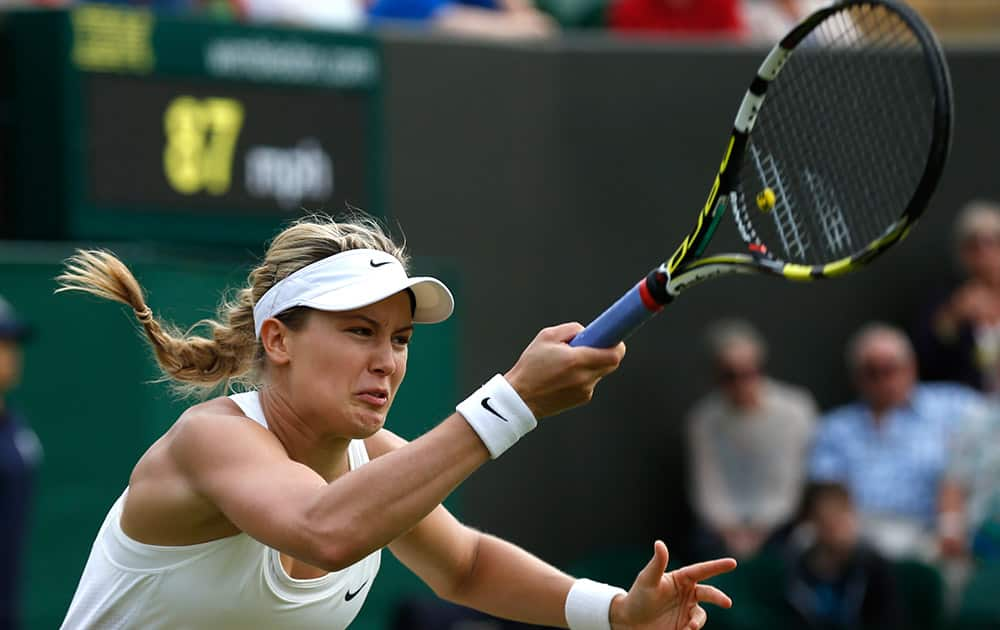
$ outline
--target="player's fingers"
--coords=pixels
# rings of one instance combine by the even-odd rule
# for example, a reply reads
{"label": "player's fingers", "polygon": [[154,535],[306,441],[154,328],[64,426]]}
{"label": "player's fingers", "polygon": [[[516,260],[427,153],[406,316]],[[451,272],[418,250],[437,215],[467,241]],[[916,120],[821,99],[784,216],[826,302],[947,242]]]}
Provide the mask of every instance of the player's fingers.
{"label": "player's fingers", "polygon": [[573,347],[574,358],[578,365],[591,371],[592,375],[601,378],[617,369],[625,355],[625,345],[622,341],[616,345],[609,348],[596,348],[581,346]]}
{"label": "player's fingers", "polygon": [[578,322],[569,322],[545,328],[539,333],[538,337],[544,339],[558,342],[567,343],[583,330],[584,326]]}
{"label": "player's fingers", "polygon": [[612,368],[604,373],[607,373],[614,370],[618,366],[625,356],[627,348],[625,342],[619,342],[617,345],[609,349],[612,353],[612,357],[615,359]]}
{"label": "player's fingers", "polygon": [[677,570],[678,574],[686,579],[696,582],[702,581],[711,577],[733,570],[737,565],[736,561],[731,558],[725,558],[694,564]]}
{"label": "player's fingers", "polygon": [[699,606],[695,606],[691,612],[691,618],[687,626],[688,630],[698,630],[702,628],[707,621],[707,614],[705,610]]}
{"label": "player's fingers", "polygon": [[669,555],[666,547],[663,542],[658,540],[654,544],[654,551],[653,556],[640,573],[636,581],[643,586],[654,587],[658,586],[666,568],[669,559]]}
{"label": "player's fingers", "polygon": [[725,608],[730,608],[732,605],[732,600],[723,592],[714,586],[699,584],[696,587],[696,599],[700,602],[713,604]]}

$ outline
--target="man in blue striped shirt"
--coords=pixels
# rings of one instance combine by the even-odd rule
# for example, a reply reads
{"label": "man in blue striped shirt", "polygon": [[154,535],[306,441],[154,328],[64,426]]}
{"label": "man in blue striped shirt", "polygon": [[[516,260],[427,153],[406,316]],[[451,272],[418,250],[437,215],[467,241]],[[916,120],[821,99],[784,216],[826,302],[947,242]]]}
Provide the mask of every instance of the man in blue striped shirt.
{"label": "man in blue striped shirt", "polygon": [[956,384],[918,382],[915,354],[909,340],[901,330],[885,324],[873,323],[865,326],[853,337],[848,347],[847,363],[860,397],[859,401],[831,410],[822,420],[810,460],[810,477],[820,481],[838,481],[848,485],[861,514],[863,534],[876,548],[889,557],[916,556],[928,559],[936,554],[935,546],[939,487],[946,466],[950,436],[963,418],[983,404],[981,396],[972,389]]}

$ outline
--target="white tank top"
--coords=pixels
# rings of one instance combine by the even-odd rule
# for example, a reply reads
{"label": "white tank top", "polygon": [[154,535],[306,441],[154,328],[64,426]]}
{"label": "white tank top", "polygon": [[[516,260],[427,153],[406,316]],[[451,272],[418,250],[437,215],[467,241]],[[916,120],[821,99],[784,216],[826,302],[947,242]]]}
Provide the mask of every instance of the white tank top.
{"label": "white tank top", "polygon": [[[107,630],[124,629],[158,630],[339,629],[346,628],[359,612],[380,566],[380,550],[353,565],[319,578],[303,580],[290,577],[281,565],[279,552],[242,533],[215,541],[185,546],[159,546],[140,543],[126,536],[119,524],[127,488],[114,504],[101,527],[63,625],[64,630],[93,629]],[[256,391],[230,396],[248,417],[267,427]],[[369,461],[363,441],[354,440],[348,445],[351,471]]]}

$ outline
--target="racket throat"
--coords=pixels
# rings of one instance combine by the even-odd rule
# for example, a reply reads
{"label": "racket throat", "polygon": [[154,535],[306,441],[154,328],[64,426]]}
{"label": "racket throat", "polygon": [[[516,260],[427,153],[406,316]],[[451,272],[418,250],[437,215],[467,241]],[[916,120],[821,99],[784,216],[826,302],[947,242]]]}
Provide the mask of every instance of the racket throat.
{"label": "racket throat", "polygon": [[720,223],[722,217],[725,213],[727,203],[724,196],[720,196],[716,203],[712,213],[711,220],[704,234],[698,243],[694,253],[695,257],[701,257],[704,251],[707,247]]}
{"label": "racket throat", "polygon": [[666,266],[662,265],[650,272],[638,286],[640,296],[643,302],[650,311],[657,312],[672,301],[677,294],[670,289],[670,275]]}

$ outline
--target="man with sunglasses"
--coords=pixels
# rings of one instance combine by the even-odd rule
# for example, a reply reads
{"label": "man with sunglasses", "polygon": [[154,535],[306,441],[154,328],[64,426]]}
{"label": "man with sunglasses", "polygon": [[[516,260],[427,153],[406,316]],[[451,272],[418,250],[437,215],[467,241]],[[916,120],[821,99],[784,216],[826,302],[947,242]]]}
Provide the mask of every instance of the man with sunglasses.
{"label": "man with sunglasses", "polygon": [[805,476],[805,461],[817,414],[817,406],[811,394],[804,389],[776,381],[765,374],[766,345],[762,337],[747,321],[720,321],[709,328],[707,339],[713,362],[715,388],[696,404],[689,417],[691,497],[694,509],[700,522],[696,544],[699,555],[709,556],[722,551],[740,558],[752,555],[775,530],[791,518],[798,503]]}
{"label": "man with sunglasses", "polygon": [[844,483],[850,490],[861,516],[863,534],[874,547],[889,558],[914,557],[929,560],[936,555],[935,537],[938,520],[938,492],[947,461],[948,446],[952,433],[962,420],[982,405],[982,397],[969,387],[951,383],[922,383],[918,381],[916,357],[910,341],[901,330],[883,323],[869,323],[860,329],[849,342],[846,358],[860,400],[830,411],[822,420],[810,461],[810,476],[813,480]]}

